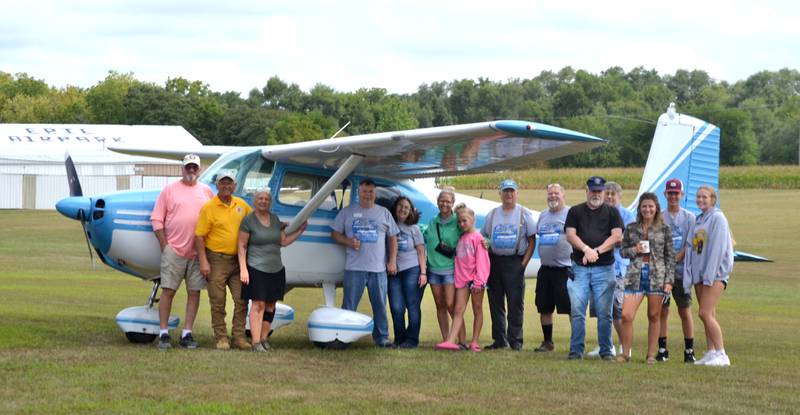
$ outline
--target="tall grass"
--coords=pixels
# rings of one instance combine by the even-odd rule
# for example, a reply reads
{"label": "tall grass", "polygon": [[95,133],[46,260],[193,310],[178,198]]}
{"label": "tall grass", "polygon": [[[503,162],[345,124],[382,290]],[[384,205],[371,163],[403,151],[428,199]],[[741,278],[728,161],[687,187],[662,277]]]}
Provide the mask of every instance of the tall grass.
{"label": "tall grass", "polygon": [[[574,189],[583,188],[588,177],[596,175],[618,182],[625,189],[638,189],[643,173],[643,168],[571,168],[567,169],[533,169],[487,174],[453,177],[440,179],[441,183],[454,186],[458,189],[489,189],[496,188],[503,179],[512,178],[524,189],[544,189],[549,183],[559,183],[566,188]],[[724,189],[800,189],[800,166],[723,166],[720,170],[720,187]]]}

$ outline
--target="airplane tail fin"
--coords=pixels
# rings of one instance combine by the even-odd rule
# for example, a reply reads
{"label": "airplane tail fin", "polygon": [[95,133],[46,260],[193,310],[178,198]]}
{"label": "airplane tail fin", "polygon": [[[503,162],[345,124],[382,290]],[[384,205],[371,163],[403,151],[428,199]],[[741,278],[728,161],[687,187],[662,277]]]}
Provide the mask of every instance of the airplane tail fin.
{"label": "airplane tail fin", "polygon": [[[697,189],[703,185],[709,185],[718,190],[719,184],[720,129],[715,125],[688,115],[677,113],[674,103],[671,103],[666,112],[659,117],[658,122],[638,193],[629,209],[634,212],[638,207],[638,200],[641,193],[652,192],[656,194],[662,207],[667,205],[663,191],[667,180],[675,178],[680,179],[684,185],[684,197],[680,205],[696,215],[700,213],[695,201]],[[769,261],[765,258],[737,251],[735,260],[758,261]],[[717,202],[718,207],[720,202],[718,197]]]}
{"label": "airplane tail fin", "polygon": [[677,113],[674,103],[671,103],[667,111],[659,117],[657,126],[638,193],[630,208],[633,212],[637,208],[639,195],[646,192],[653,192],[658,196],[661,206],[667,206],[663,191],[666,181],[673,178],[683,181],[685,194],[681,206],[695,214],[701,213],[695,202],[696,189],[702,185],[709,185],[718,190],[719,184],[719,164],[720,130],[717,126],[691,116]]}

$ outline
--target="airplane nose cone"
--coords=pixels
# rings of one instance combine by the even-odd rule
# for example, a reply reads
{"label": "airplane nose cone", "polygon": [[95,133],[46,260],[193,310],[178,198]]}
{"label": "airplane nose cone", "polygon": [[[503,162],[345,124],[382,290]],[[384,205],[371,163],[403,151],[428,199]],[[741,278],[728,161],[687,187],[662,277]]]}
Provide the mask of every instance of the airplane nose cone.
{"label": "airplane nose cone", "polygon": [[77,220],[79,218],[78,213],[82,209],[87,217],[91,207],[91,202],[90,198],[86,197],[75,196],[62,199],[56,205],[56,210],[64,216],[68,218]]}

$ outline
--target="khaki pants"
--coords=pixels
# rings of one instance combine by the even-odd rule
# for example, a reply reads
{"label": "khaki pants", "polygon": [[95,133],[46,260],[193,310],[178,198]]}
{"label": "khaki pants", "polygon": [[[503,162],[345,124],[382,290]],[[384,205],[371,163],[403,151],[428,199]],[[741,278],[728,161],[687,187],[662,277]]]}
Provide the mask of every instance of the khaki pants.
{"label": "khaki pants", "polygon": [[212,326],[216,340],[227,339],[227,330],[225,321],[226,313],[226,287],[229,289],[234,302],[234,311],[232,323],[232,334],[235,339],[245,339],[245,327],[247,315],[247,304],[241,297],[241,283],[239,272],[238,260],[236,256],[224,255],[206,249],[207,256],[211,269],[208,280],[207,289],[210,305]]}

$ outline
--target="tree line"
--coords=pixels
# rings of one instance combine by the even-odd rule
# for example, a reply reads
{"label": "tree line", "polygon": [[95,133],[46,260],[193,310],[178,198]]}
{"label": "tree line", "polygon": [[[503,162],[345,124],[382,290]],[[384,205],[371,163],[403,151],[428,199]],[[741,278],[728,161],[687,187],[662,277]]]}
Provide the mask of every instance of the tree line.
{"label": "tree line", "polygon": [[57,88],[24,73],[11,74],[0,71],[0,123],[69,123],[181,125],[206,145],[256,145],[289,143],[329,137],[347,122],[351,123],[342,135],[350,135],[503,119],[525,119],[559,126],[610,139],[610,143],[592,151],[553,161],[553,165],[590,167],[639,166],[645,164],[657,117],[674,101],[679,111],[718,125],[722,130],[721,163],[726,165],[797,164],[800,135],[800,73],[796,70],[762,71],[734,83],[715,80],[702,70],[681,70],[666,75],[639,67],[627,72],[616,66],[597,74],[566,67],[557,72],[543,71],[533,78],[496,81],[483,78],[435,82],[421,85],[412,94],[392,94],[381,88],[363,88],[353,92],[341,92],[320,83],[306,91],[273,75],[262,88],[253,88],[245,97],[234,91],[216,92],[203,82],[171,77],[162,85],[137,80],[132,73],[109,72],[106,78],[90,88],[71,87]]}

